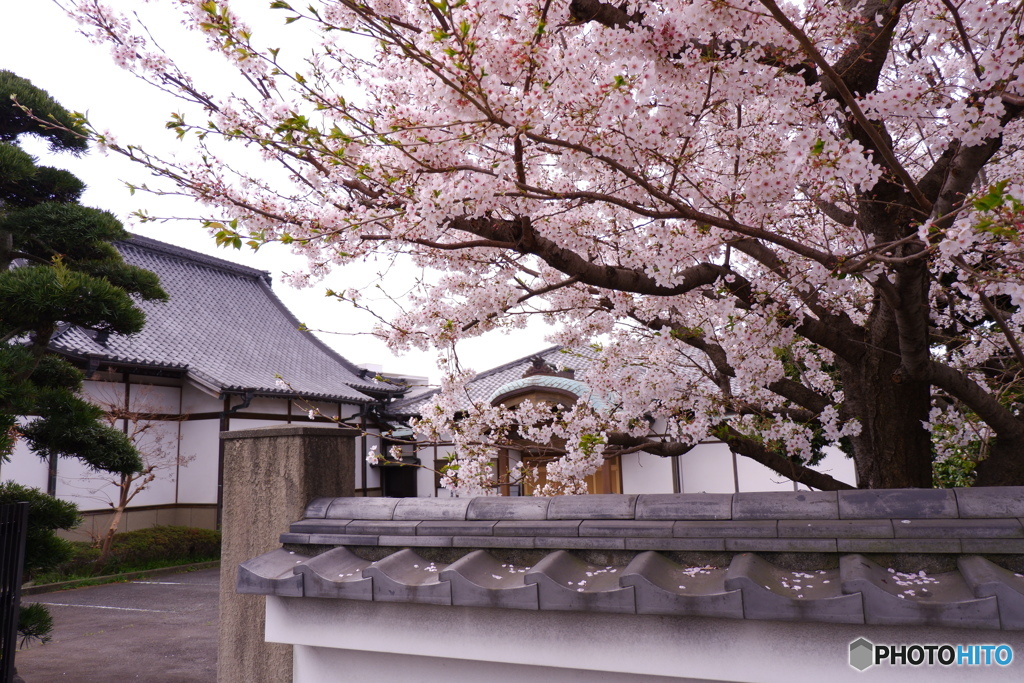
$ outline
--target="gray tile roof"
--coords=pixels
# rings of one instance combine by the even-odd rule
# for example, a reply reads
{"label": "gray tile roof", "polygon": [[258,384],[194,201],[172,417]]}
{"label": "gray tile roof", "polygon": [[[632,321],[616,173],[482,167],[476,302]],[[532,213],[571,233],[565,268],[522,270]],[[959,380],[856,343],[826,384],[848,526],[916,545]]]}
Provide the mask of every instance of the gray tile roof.
{"label": "gray tile roof", "polygon": [[[872,491],[882,507],[857,511],[863,492],[607,495],[543,498],[413,499],[319,498],[280,540],[289,545],[240,564],[236,588],[241,593],[524,609],[710,616],[747,619],[1024,630],[1024,573],[1024,500],[1024,488]],[[843,548],[843,544],[858,541],[889,544],[870,557]],[[324,545],[337,547],[319,555]]]}
{"label": "gray tile roof", "polygon": [[135,235],[131,240],[115,244],[127,262],[155,272],[170,297],[168,302],[141,302],[148,320],[142,332],[131,336],[112,335],[103,343],[83,329],[73,327],[59,333],[51,343],[52,350],[74,357],[155,368],[178,369],[196,382],[216,391],[240,392],[251,390],[260,395],[291,395],[275,386],[275,373],[279,374],[303,397],[363,403],[374,400],[367,392],[381,394],[387,390],[359,377],[359,369],[325,345],[310,332],[299,331],[300,323],[273,293],[267,273]]}
{"label": "gray tile roof", "polygon": [[[531,367],[533,359],[539,356],[557,370],[569,369],[576,370],[576,379],[581,379],[592,362],[590,354],[585,351],[571,351],[560,346],[553,346],[533,354],[512,361],[480,373],[467,384],[468,399],[477,402],[486,402],[495,391],[505,385],[522,378],[525,371]],[[439,391],[432,390],[395,402],[388,407],[388,412],[395,415],[415,415],[419,413],[423,405]]]}

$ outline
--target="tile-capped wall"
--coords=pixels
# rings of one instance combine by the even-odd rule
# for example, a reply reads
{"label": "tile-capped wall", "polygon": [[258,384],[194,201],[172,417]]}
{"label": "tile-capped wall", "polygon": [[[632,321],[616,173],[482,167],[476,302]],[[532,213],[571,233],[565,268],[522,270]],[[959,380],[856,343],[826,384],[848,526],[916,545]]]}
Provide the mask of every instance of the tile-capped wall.
{"label": "tile-capped wall", "polygon": [[[1024,630],[1024,575],[1009,569],[1005,559],[1024,555],[1024,487],[998,489],[743,493],[533,498],[424,499],[339,498],[314,500],[280,540],[290,546],[244,562],[238,570],[238,591],[290,597],[313,597],[525,609],[717,616],[737,618],[863,624],[898,624]],[[893,555],[911,557],[929,554],[955,555],[957,569],[936,574],[904,573],[871,560]],[[798,571],[776,565],[756,553],[770,553],[769,559],[809,552],[814,561],[832,555],[818,570]],[[683,566],[671,560],[707,552],[729,566]],[[359,546],[379,546],[374,563],[359,555]],[[531,557],[531,566],[519,566],[498,557]],[[451,565],[427,561],[443,551]],[[595,557],[614,558],[609,565],[593,564]],[[1003,559],[1001,567],[980,555]]]}
{"label": "tile-capped wall", "polygon": [[853,490],[836,492],[757,492],[730,494],[661,494],[540,497],[426,498],[320,498],[310,502],[304,519],[296,521],[280,541],[290,543],[323,543],[385,545],[384,539],[413,547],[441,546],[474,547],[606,549],[681,551],[778,552],[793,553],[832,552],[957,554],[963,552],[999,554],[1024,553],[1024,486],[980,489],[942,489]]}

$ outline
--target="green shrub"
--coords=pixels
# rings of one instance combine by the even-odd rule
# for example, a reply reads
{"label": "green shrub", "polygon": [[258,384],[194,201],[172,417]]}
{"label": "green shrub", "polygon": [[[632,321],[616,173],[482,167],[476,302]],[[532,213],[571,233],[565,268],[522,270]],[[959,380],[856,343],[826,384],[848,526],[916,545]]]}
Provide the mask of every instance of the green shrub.
{"label": "green shrub", "polygon": [[24,647],[27,642],[37,640],[41,643],[45,643],[52,639],[53,619],[45,606],[37,603],[33,603],[20,606],[18,625],[19,646]]}
{"label": "green shrub", "polygon": [[158,526],[115,535],[111,553],[105,564],[110,568],[120,570],[125,567],[137,566],[156,561],[170,561],[179,560],[183,563],[216,559],[220,558],[220,549],[221,535],[219,531],[186,527]]}
{"label": "green shrub", "polygon": [[105,561],[100,562],[100,550],[87,542],[72,542],[74,556],[49,573],[36,577],[36,583],[49,583],[75,579],[109,575],[219,559],[221,535],[219,531],[185,527],[160,526],[115,534],[111,552]]}
{"label": "green shrub", "polygon": [[60,529],[71,529],[78,525],[80,519],[77,508],[73,503],[57,499],[37,489],[20,485],[12,481],[0,483],[0,504],[23,502],[29,502],[28,532],[26,539],[26,555],[24,567],[25,580],[30,579],[34,574],[57,566],[71,558],[74,552],[72,544],[56,536],[53,530]]}

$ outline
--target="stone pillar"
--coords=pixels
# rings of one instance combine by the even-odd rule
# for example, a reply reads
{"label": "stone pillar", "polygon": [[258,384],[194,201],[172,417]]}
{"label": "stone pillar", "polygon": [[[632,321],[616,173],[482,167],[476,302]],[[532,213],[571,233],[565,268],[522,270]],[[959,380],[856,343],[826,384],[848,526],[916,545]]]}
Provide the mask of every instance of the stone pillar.
{"label": "stone pillar", "polygon": [[219,616],[218,683],[286,683],[292,681],[292,646],[264,642],[265,600],[264,596],[235,594],[237,566],[242,562],[279,547],[278,535],[288,530],[289,524],[301,518],[308,503],[316,497],[354,496],[355,439],[359,430],[327,426],[299,425],[276,425],[267,427],[220,433],[224,444],[223,480],[222,547]]}

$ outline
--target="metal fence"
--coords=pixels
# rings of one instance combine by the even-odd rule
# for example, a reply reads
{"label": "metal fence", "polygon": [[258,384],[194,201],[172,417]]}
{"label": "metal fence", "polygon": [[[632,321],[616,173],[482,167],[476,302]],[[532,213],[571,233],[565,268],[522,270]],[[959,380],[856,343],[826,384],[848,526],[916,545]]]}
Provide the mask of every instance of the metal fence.
{"label": "metal fence", "polygon": [[23,566],[25,554],[25,547],[29,504],[25,502],[0,505],[0,683],[10,683],[14,676],[14,659],[17,646],[17,629]]}

